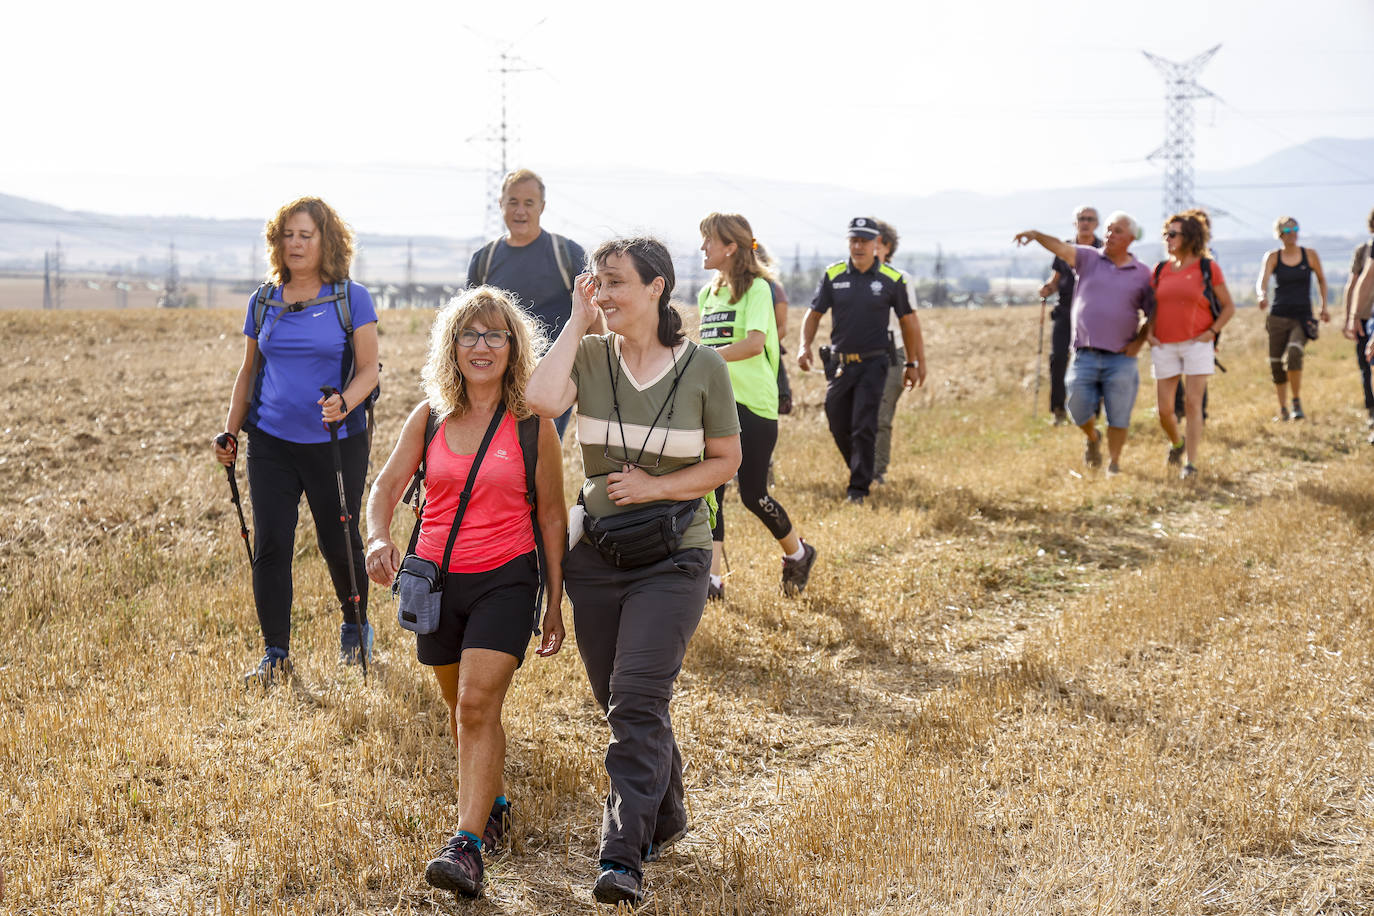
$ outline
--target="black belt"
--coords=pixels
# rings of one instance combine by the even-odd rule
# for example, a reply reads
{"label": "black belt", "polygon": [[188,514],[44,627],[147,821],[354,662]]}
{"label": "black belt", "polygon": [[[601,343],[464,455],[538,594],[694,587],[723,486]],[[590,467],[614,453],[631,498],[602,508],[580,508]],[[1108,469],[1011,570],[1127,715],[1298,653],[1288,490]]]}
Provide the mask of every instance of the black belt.
{"label": "black belt", "polygon": [[1075,347],[1075,352],[1080,352],[1084,351],[1102,354],[1105,355],[1122,355],[1122,353],[1118,351],[1113,351],[1101,348],[1090,346]]}
{"label": "black belt", "polygon": [[884,350],[865,352],[867,353],[846,353],[832,350],[831,355],[834,360],[841,363],[854,363],[876,358],[881,357],[886,358],[890,355],[885,348]]}

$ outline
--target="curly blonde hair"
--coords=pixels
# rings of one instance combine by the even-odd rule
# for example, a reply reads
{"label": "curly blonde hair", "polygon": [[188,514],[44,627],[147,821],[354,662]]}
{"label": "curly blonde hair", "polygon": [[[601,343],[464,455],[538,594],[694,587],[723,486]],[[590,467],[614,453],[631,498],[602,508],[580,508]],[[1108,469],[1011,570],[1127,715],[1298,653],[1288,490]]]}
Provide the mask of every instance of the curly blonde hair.
{"label": "curly blonde hair", "polygon": [[429,352],[420,376],[431,408],[441,420],[450,416],[464,416],[471,408],[458,357],[458,335],[463,329],[480,320],[488,329],[506,329],[512,334],[507,344],[509,359],[503,379],[502,399],[507,410],[519,421],[533,414],[525,399],[525,389],[537,359],[547,347],[547,340],[539,322],[517,305],[507,292],[490,286],[481,286],[465,291],[452,299],[438,312],[431,328]]}
{"label": "curly blonde hair", "polygon": [[336,283],[348,278],[354,253],[354,232],[327,203],[316,197],[302,197],[283,205],[266,225],[264,231],[270,262],[269,281],[277,285],[283,285],[291,280],[290,269],[286,266],[283,235],[286,222],[293,215],[303,212],[310,216],[321,236],[321,254],[320,273],[323,283]]}

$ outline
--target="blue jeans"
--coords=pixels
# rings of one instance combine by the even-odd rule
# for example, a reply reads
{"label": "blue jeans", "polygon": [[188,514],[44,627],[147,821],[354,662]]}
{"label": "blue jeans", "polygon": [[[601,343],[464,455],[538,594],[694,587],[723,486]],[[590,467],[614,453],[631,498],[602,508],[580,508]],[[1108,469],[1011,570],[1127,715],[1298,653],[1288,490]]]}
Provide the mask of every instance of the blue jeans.
{"label": "blue jeans", "polygon": [[1068,395],[1067,409],[1075,425],[1081,426],[1091,420],[1100,404],[1105,404],[1108,427],[1125,429],[1129,427],[1130,417],[1139,388],[1139,375],[1136,357],[1123,354],[1112,354],[1081,349],[1074,351],[1066,376]]}

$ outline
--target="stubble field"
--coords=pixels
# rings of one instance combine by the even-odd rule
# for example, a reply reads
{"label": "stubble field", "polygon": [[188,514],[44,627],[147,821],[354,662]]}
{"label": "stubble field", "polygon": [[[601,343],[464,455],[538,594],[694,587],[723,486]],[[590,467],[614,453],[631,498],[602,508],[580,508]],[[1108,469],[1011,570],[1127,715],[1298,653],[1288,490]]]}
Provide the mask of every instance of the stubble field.
{"label": "stubble field", "polygon": [[[1276,424],[1258,315],[1247,309],[1229,330],[1198,481],[1184,485],[1166,473],[1147,361],[1121,477],[1084,472],[1081,434],[1030,417],[1038,310],[921,313],[932,374],[924,390],[902,398],[890,481],[862,509],[842,505],[844,475],[821,414],[822,379],[793,372],[799,410],[782,421],[774,493],[821,555],[804,597],[781,598],[775,545],[731,495],[729,602],[709,607],[688,653],[672,712],[687,768],[692,833],[647,874],[650,913],[1354,913],[1374,910],[1374,631],[1368,612],[1374,498],[1351,346],[1329,328],[1309,352],[1304,424]],[[372,591],[378,653],[371,680],[337,665],[338,613],[306,512],[298,535],[293,643],[299,681],[295,688],[245,692],[240,676],[261,654],[245,559],[222,468],[209,457],[242,348],[240,311],[0,313],[0,506],[0,775],[2,911],[20,913],[590,913],[608,734],[588,691],[574,644],[549,661],[530,655],[507,701],[508,791],[518,812],[512,847],[488,863],[486,896],[468,903],[428,888],[422,865],[456,826],[456,762],[440,697],[383,589]],[[378,468],[417,392],[428,313],[383,314],[384,387],[373,466]],[[569,493],[579,462],[567,446]]]}

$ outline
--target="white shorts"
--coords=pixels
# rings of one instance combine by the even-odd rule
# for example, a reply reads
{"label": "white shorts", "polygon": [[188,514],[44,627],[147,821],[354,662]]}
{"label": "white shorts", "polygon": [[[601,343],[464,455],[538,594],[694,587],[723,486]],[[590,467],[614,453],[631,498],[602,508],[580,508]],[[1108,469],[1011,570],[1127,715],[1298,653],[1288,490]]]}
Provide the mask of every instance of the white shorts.
{"label": "white shorts", "polygon": [[1154,379],[1164,379],[1178,376],[1211,375],[1215,370],[1214,344],[1210,339],[1205,341],[1189,341],[1177,343],[1167,343],[1156,345],[1151,347],[1152,370]]}

